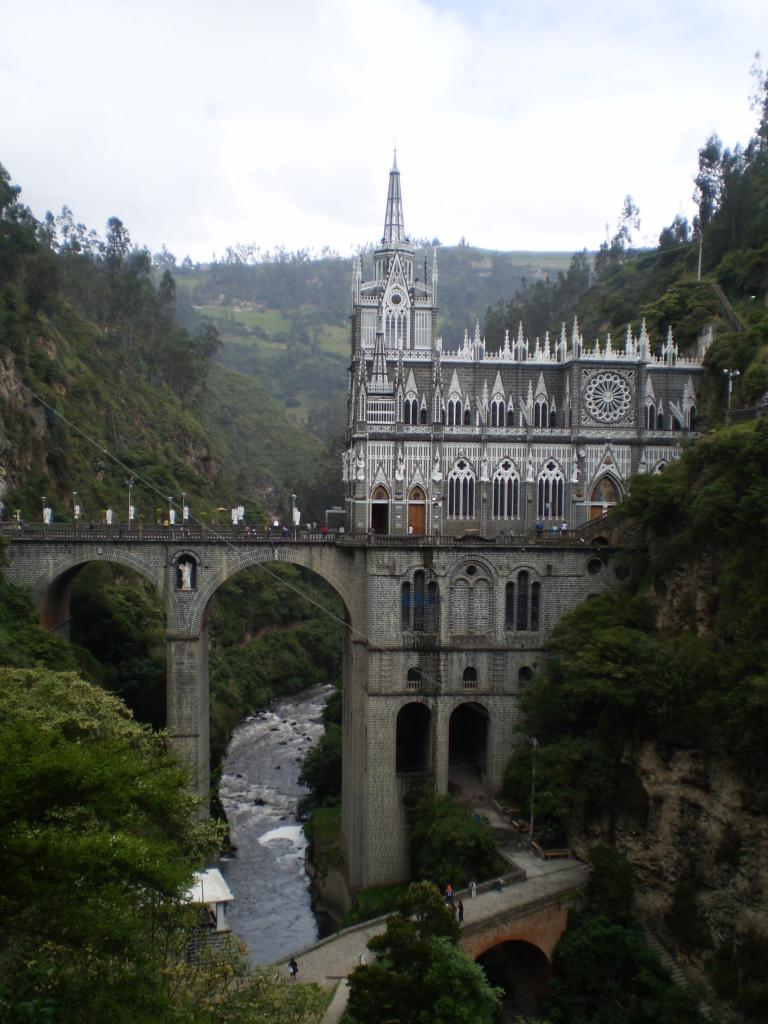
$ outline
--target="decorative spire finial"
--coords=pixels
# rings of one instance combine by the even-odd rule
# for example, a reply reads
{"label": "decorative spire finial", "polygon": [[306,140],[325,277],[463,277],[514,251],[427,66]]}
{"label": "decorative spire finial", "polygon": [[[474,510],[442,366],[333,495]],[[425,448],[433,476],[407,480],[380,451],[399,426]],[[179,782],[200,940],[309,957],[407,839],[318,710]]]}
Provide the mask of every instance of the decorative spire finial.
{"label": "decorative spire finial", "polygon": [[390,174],[385,219],[384,233],[382,241],[384,245],[396,245],[406,242],[400,182],[400,174],[397,164],[397,151],[395,147],[393,165]]}

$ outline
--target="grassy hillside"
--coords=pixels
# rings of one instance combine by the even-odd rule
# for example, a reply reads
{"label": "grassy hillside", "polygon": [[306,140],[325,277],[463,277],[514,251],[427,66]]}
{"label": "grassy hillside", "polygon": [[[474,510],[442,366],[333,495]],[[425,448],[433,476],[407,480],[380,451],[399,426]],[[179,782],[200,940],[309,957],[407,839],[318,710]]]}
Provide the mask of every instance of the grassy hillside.
{"label": "grassy hillside", "polygon": [[[215,325],[224,345],[215,357],[223,365],[260,379],[277,405],[294,421],[324,440],[343,432],[349,351],[349,329],[351,260],[337,258],[307,259],[298,254],[285,254],[253,264],[236,261],[175,269],[181,297],[182,317],[190,326]],[[545,280],[568,267],[570,254],[558,253],[501,252],[459,246],[438,248],[440,318],[438,328],[448,346],[456,346],[478,318],[482,320],[487,307],[526,284]],[[417,268],[432,255],[425,250],[417,250]],[[370,268],[371,254],[365,254],[366,268]]]}

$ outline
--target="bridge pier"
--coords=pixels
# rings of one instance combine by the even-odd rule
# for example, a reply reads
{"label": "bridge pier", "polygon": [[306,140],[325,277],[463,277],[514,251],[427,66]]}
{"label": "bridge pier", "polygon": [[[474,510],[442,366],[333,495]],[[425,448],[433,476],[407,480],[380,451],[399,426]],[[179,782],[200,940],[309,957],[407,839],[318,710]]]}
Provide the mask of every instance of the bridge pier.
{"label": "bridge pier", "polygon": [[167,688],[167,728],[172,745],[190,769],[195,789],[202,799],[207,800],[209,795],[209,703],[208,629],[206,624],[197,635],[170,632],[166,634]]}

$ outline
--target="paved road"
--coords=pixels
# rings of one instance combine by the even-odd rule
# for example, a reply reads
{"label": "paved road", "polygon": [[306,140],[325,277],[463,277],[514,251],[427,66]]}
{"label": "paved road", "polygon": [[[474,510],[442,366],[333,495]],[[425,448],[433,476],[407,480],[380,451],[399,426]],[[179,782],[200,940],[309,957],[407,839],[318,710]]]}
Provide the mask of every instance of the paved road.
{"label": "paved road", "polygon": [[[479,892],[475,900],[470,899],[467,893],[460,893],[465,908],[464,927],[482,925],[482,921],[494,919],[501,913],[520,909],[532,902],[552,896],[584,883],[588,876],[588,868],[580,861],[568,859],[545,861],[526,853],[518,853],[514,860],[529,874],[526,880],[505,886],[501,892],[493,891]],[[378,919],[373,922],[353,927],[293,954],[299,965],[299,981],[304,982],[315,982],[324,987],[331,987],[341,982],[322,1024],[336,1024],[346,1004],[347,986],[343,981],[359,963],[370,960],[367,945],[371,938],[385,930],[386,919]],[[276,965],[287,975],[287,960]]]}

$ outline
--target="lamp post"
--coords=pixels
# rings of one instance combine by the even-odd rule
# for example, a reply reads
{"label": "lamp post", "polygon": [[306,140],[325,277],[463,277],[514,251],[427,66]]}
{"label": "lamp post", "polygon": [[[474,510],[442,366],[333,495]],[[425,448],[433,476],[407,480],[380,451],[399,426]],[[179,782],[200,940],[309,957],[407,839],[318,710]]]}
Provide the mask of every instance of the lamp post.
{"label": "lamp post", "polygon": [[128,490],[128,522],[129,528],[132,524],[134,519],[134,509],[132,501],[132,490],[135,482],[133,476],[129,475],[125,480]]}
{"label": "lamp post", "polygon": [[727,408],[726,421],[730,420],[731,402],[731,398],[733,387],[733,380],[740,375],[740,371],[735,369],[723,368],[722,372],[726,376],[727,382]]}
{"label": "lamp post", "polygon": [[42,521],[44,527],[46,524],[46,504],[47,500],[46,496],[41,496],[42,510]]}
{"label": "lamp post", "polygon": [[181,493],[182,519],[182,525],[185,527],[188,519],[188,509],[186,503],[186,495],[183,490]]}
{"label": "lamp post", "polygon": [[291,522],[293,529],[294,538],[295,540],[297,535],[296,512],[296,506],[297,494],[291,494]]}
{"label": "lamp post", "polygon": [[168,524],[173,527],[175,516],[173,506],[174,500],[173,496],[168,496]]}
{"label": "lamp post", "polygon": [[532,758],[531,767],[531,787],[530,810],[530,815],[529,838],[531,843],[533,842],[534,828],[534,814],[535,792],[535,760],[536,748],[540,745],[536,737],[530,736],[529,743],[531,747],[531,754]]}
{"label": "lamp post", "polygon": [[73,523],[76,529],[80,516],[80,508],[78,504],[78,494],[77,490],[72,492],[73,506]]}

